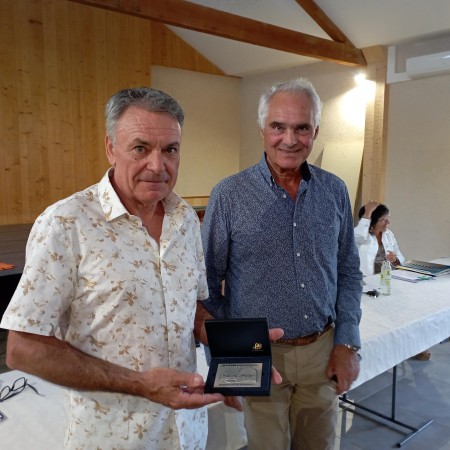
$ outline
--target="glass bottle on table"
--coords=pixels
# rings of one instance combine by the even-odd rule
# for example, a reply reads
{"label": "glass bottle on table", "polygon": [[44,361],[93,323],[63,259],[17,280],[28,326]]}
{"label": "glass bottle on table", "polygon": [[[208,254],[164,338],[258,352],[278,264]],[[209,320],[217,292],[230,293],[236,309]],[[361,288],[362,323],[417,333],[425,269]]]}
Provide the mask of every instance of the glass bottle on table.
{"label": "glass bottle on table", "polygon": [[384,295],[390,295],[391,293],[391,265],[389,261],[385,260],[382,264],[381,268],[380,277],[380,286],[381,294]]}

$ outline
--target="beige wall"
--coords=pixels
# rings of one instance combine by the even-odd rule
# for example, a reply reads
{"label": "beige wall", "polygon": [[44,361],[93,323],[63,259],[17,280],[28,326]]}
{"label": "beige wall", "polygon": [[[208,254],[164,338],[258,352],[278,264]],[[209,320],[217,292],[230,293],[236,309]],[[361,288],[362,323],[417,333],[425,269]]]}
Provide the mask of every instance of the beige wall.
{"label": "beige wall", "polygon": [[450,74],[391,84],[390,91],[388,130],[388,147],[386,201],[391,210],[392,222],[391,226],[407,259],[417,259],[426,260],[450,255]]}
{"label": "beige wall", "polygon": [[211,189],[219,180],[239,170],[239,153],[240,149],[239,134],[240,119],[239,108],[239,78],[207,74],[159,66],[153,66],[151,71],[152,87],[163,90],[176,98],[181,104],[185,112],[185,122],[183,130],[180,171],[175,191],[181,196],[209,196]]}

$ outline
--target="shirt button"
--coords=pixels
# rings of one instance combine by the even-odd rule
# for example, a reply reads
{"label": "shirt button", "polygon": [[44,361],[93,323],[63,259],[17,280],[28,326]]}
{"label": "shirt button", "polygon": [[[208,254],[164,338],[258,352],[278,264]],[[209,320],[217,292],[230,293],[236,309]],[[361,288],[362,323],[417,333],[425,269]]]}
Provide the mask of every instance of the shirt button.
{"label": "shirt button", "polygon": [[283,194],[283,198],[287,198],[286,194]]}
{"label": "shirt button", "polygon": [[295,254],[297,255],[298,258],[300,255],[300,253]]}
{"label": "shirt button", "polygon": [[306,287],[305,286],[303,282],[300,286],[302,288]]}
{"label": "shirt button", "polygon": [[307,319],[310,317],[308,315],[304,315],[304,318]]}
{"label": "shirt button", "polygon": [[293,225],[295,227],[298,225],[294,222]]}

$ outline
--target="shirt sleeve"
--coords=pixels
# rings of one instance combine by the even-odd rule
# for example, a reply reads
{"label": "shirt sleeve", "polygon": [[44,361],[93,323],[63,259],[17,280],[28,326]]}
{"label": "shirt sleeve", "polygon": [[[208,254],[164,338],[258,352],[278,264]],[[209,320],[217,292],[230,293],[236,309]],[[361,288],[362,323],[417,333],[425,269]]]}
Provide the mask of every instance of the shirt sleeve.
{"label": "shirt sleeve", "polygon": [[63,224],[56,217],[44,212],[34,223],[26,248],[26,262],[23,273],[17,288],[3,317],[2,327],[9,329],[49,336],[53,336],[64,321],[65,314],[69,309],[75,294],[74,279],[76,272],[76,260],[72,253],[73,247],[69,240]]}
{"label": "shirt sleeve", "polygon": [[220,194],[220,189],[217,185],[211,193],[206,210],[202,227],[202,239],[205,258],[209,296],[203,303],[208,312],[218,319],[224,319],[226,316],[225,309],[226,299],[222,292],[222,285],[225,280],[230,241],[230,234],[227,217],[228,217],[227,209],[224,203],[223,198]]}
{"label": "shirt sleeve", "polygon": [[354,233],[356,245],[358,246],[369,243],[370,241],[370,235],[369,231],[370,225],[370,219],[365,218],[361,218],[358,223],[356,227],[354,229]]}
{"label": "shirt sleeve", "polygon": [[344,217],[339,238],[338,263],[338,272],[337,295],[336,303],[335,340],[335,344],[349,344],[361,346],[359,327],[361,316],[361,311],[362,275],[359,268],[360,265],[358,251],[355,242],[355,234],[353,228],[353,221],[350,202],[346,189],[344,189]]}

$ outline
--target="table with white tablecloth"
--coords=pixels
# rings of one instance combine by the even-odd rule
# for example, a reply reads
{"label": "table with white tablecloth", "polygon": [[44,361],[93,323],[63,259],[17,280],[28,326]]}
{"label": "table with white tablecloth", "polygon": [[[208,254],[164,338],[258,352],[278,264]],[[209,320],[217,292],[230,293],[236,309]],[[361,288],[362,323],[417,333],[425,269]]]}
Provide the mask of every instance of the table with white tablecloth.
{"label": "table with white tablecloth", "polygon": [[[396,279],[391,280],[392,291],[390,296],[371,297],[363,293],[362,302],[362,317],[360,327],[362,347],[361,352],[362,357],[360,374],[357,380],[353,383],[352,388],[356,387],[395,366],[405,360],[437,344],[450,336],[450,275],[443,275],[430,280],[414,283]],[[374,275],[365,278],[364,292],[375,288],[380,288],[380,275]],[[450,264],[450,257],[435,261],[444,264]]]}
{"label": "table with white tablecloth", "polygon": [[[368,415],[374,418],[381,418],[383,423],[389,422],[409,431],[406,435],[396,446],[401,447],[416,435],[432,424],[432,419],[418,425],[413,425],[398,420],[396,416],[396,404],[397,364],[439,343],[450,336],[450,274],[415,283],[393,278],[391,282],[391,294],[387,296],[370,297],[364,294],[362,300],[361,341],[362,345],[361,352],[362,359],[359,377],[352,385],[353,389],[380,374],[392,368],[392,384],[391,415],[385,415],[350,399],[352,391],[342,396],[340,406],[346,410],[357,414]],[[365,277],[364,292],[380,288],[380,275]],[[448,265],[450,258],[434,261]]]}

